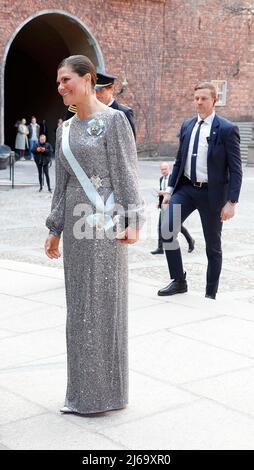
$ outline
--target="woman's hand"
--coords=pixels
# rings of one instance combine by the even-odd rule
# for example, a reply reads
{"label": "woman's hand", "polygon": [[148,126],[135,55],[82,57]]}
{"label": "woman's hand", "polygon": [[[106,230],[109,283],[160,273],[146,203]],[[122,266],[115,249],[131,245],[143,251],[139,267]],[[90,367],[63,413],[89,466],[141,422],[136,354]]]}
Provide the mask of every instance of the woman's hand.
{"label": "woman's hand", "polygon": [[118,239],[120,243],[125,244],[132,244],[136,243],[139,239],[139,237],[140,229],[136,229],[131,227],[127,227],[123,232],[119,233],[116,237],[116,239]]}
{"label": "woman's hand", "polygon": [[47,256],[51,259],[58,259],[61,255],[59,248],[60,238],[56,236],[52,235],[49,235],[45,242],[45,252]]}

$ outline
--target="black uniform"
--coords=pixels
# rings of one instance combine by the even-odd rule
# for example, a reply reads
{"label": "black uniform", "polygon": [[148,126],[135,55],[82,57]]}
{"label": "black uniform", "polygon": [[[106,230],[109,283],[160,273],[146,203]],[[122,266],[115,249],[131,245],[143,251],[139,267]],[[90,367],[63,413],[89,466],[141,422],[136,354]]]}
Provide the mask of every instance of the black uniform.
{"label": "black uniform", "polygon": [[[114,99],[114,101],[109,106],[113,108],[123,112],[126,116],[130,123],[131,127],[133,131],[134,137],[136,140],[136,132],[134,118],[133,110],[130,108],[126,106],[119,103]],[[117,78],[116,76],[98,72],[97,74],[97,78],[96,89],[99,89],[111,86],[114,84],[114,80]],[[70,105],[66,113],[65,120],[70,119],[76,112],[76,106],[74,105]]]}
{"label": "black uniform", "polygon": [[136,132],[134,120],[134,114],[132,109],[119,103],[115,100],[114,100],[112,104],[109,106],[120,111],[124,112],[130,123],[135,138],[136,140]]}

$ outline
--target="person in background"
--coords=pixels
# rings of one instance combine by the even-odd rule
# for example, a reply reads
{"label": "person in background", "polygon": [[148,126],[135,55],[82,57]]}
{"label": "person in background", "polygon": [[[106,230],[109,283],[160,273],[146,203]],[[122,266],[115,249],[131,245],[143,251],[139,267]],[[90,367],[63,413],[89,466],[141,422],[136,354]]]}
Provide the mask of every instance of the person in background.
{"label": "person in background", "polygon": [[[215,111],[215,106],[217,99],[217,92],[213,83],[207,82],[201,82],[194,87],[195,116],[183,122],[180,133],[180,143],[166,195],[163,200],[162,229],[163,243],[172,283],[158,291],[159,296],[172,295],[187,292],[188,288],[182,261],[181,252],[177,239],[181,224],[196,209],[199,213],[206,245],[207,265],[205,297],[215,300],[218,288],[222,264],[222,253],[221,238],[223,222],[229,220],[234,216],[240,192],[242,180],[242,166],[241,162],[239,129],[235,124],[217,115]],[[180,216],[175,225],[174,206],[181,208]]]}
{"label": "person in background", "polygon": [[40,133],[40,128],[39,124],[37,124],[35,116],[32,116],[31,121],[31,122],[28,126],[29,133],[28,137],[29,141],[29,156],[31,160],[33,156],[32,148],[38,143],[38,141]]}
{"label": "person in background", "polygon": [[15,122],[14,127],[15,127],[17,132],[19,125],[21,122],[21,120],[19,119]]}
{"label": "person in background", "polygon": [[26,148],[28,147],[28,132],[29,134],[28,128],[26,125],[26,120],[24,117],[20,122],[18,126],[16,138],[15,143],[15,148],[20,157],[20,160],[25,160],[25,156],[24,158]]}
{"label": "person in background", "polygon": [[[159,198],[158,209],[160,210],[158,226],[158,248],[151,252],[151,254],[162,254],[164,253],[162,236],[161,231],[161,207],[163,199],[166,193],[166,189],[168,186],[168,181],[170,180],[169,169],[169,162],[163,162],[160,166],[162,176],[160,178],[160,190],[158,194]],[[181,232],[184,236],[189,246],[188,252],[191,253],[194,249],[195,240],[191,236],[187,229],[182,225],[181,228]]]}
{"label": "person in background", "polygon": [[40,134],[42,134],[46,136],[46,141],[48,138],[48,129],[47,124],[45,119],[39,124],[40,126]]}
{"label": "person in background", "polygon": [[50,143],[46,142],[46,136],[42,133],[39,138],[39,143],[35,144],[33,148],[34,160],[38,170],[38,174],[40,187],[39,192],[43,190],[43,174],[45,175],[48,188],[48,190],[51,194],[50,180],[49,175],[49,164],[51,163],[52,155],[52,147]]}

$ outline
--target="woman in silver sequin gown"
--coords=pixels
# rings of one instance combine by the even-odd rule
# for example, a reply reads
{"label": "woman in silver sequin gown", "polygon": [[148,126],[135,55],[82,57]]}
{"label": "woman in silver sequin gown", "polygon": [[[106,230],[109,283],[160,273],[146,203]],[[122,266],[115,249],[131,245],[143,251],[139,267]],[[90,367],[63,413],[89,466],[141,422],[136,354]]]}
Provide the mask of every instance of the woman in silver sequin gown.
{"label": "woman in silver sequin gown", "polygon": [[[69,142],[71,151],[90,179],[95,184],[97,192],[106,199],[113,190],[116,202],[126,208],[133,203],[137,208],[129,219],[129,227],[117,238],[110,239],[94,229],[95,236],[90,239],[82,236],[82,228],[77,234],[73,227],[82,227],[82,211],[78,211],[81,203],[92,205],[62,151],[62,126],[57,130],[56,147],[56,184],[52,202],[51,212],[47,219],[46,224],[50,231],[45,244],[46,255],[52,258],[58,258],[60,236],[63,231],[63,249],[67,310],[67,371],[68,379],[65,405],[61,412],[88,414],[124,408],[128,401],[128,353],[127,308],[128,286],[127,245],[138,240],[139,228],[143,220],[142,202],[138,188],[136,147],[131,128],[125,115],[100,103],[96,98],[94,91],[96,72],[90,61],[85,56],[72,56],[61,63],[58,70],[59,93],[63,96],[65,105],[77,104],[77,113],[71,121]],[[91,123],[97,125],[98,132],[91,134]],[[86,68],[80,66],[85,63]]]}

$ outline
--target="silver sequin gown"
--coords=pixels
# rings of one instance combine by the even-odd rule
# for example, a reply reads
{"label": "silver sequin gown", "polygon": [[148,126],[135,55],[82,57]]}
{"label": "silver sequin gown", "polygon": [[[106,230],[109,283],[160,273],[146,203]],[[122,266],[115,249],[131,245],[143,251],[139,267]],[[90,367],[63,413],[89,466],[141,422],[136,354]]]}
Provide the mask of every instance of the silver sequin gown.
{"label": "silver sequin gown", "polygon": [[[67,388],[65,405],[73,411],[84,414],[124,408],[128,402],[128,340],[127,317],[128,282],[127,247],[114,239],[78,238],[73,234],[74,223],[82,219],[82,215],[73,212],[77,205],[90,202],[62,152],[61,144],[62,128],[57,130],[56,149],[56,184],[52,202],[51,212],[47,219],[46,224],[52,234],[60,236],[63,230],[63,252],[67,306],[66,336],[67,340]],[[122,112],[109,108],[105,111],[94,113],[95,120],[103,123],[104,129],[100,135],[88,135],[91,119],[82,120],[75,116],[71,124],[70,133],[70,148],[89,178],[94,176],[100,178],[101,185],[97,190],[106,200],[109,194],[114,190],[115,200],[125,208],[130,204],[135,204],[139,209],[135,215],[138,225],[142,224],[144,219],[141,199],[138,187],[136,146],[128,120]]]}

